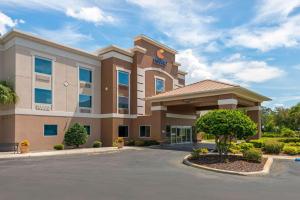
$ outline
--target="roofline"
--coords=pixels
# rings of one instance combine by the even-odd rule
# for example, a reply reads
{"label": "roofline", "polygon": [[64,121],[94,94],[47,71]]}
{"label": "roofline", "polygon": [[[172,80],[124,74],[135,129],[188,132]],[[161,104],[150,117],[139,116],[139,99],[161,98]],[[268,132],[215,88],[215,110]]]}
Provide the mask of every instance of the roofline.
{"label": "roofline", "polygon": [[131,51],[126,49],[124,49],[116,45],[110,45],[101,49],[99,49],[96,51],[98,55],[102,55],[109,52],[114,51],[118,52],[119,53],[123,54],[127,56],[131,57],[135,54]]}
{"label": "roofline", "polygon": [[[188,97],[191,98],[195,98],[199,97],[213,95],[211,94],[217,95],[231,92],[232,93],[237,95],[238,96],[242,96],[247,99],[247,98],[259,102],[268,101],[273,100],[269,98],[247,89],[239,86],[234,86],[230,88],[218,89],[216,89],[204,91],[198,91],[186,94],[179,94],[168,96],[162,97],[158,97],[154,96],[146,98],[146,100],[149,100],[153,102],[167,101],[170,100],[180,100]],[[244,94],[240,92],[244,92],[247,94],[252,95],[252,97]]]}
{"label": "roofline", "polygon": [[65,45],[37,36],[33,34],[21,31],[14,28],[10,31],[4,34],[0,39],[0,42],[2,39],[2,43],[5,43],[15,37],[18,37],[34,41],[50,46],[72,52],[73,53],[89,57],[94,59],[98,59],[98,57],[97,55],[83,50]]}
{"label": "roofline", "polygon": [[137,36],[134,39],[134,41],[140,40],[142,39],[150,43],[163,49],[171,53],[175,54],[179,53],[177,51],[171,48],[166,45],[159,42],[149,37],[142,34]]}
{"label": "roofline", "polygon": [[184,71],[180,70],[178,70],[178,74],[187,75],[188,73]]}

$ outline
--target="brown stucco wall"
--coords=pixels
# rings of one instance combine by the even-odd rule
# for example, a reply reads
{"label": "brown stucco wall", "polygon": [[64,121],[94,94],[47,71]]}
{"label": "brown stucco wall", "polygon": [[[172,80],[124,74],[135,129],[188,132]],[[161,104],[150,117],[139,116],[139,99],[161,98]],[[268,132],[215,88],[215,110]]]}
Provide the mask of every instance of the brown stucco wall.
{"label": "brown stucco wall", "polygon": [[7,115],[5,116],[0,116],[0,143],[11,143],[15,142],[15,119],[14,115]]}

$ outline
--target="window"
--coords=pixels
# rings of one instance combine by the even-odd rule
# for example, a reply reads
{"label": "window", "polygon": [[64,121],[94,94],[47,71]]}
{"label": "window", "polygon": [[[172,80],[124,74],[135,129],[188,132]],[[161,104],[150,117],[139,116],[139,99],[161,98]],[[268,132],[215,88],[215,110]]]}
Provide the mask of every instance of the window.
{"label": "window", "polygon": [[47,59],[43,59],[38,57],[35,57],[35,72],[50,75],[52,74],[52,61]]}
{"label": "window", "polygon": [[86,108],[91,108],[92,106],[92,97],[88,95],[79,95],[79,107]]}
{"label": "window", "polygon": [[35,103],[48,104],[52,104],[52,91],[50,90],[45,89],[35,88]]}
{"label": "window", "polygon": [[128,126],[119,126],[118,129],[118,137],[128,137]]}
{"label": "window", "polygon": [[124,109],[128,109],[128,97],[120,96],[118,98],[118,104],[119,108]]}
{"label": "window", "polygon": [[91,131],[91,129],[90,125],[84,125],[84,127],[86,130],[88,135],[90,135]]}
{"label": "window", "polygon": [[124,86],[129,86],[129,73],[127,72],[122,71],[118,71],[118,84]]}
{"label": "window", "polygon": [[155,90],[156,94],[157,94],[161,93],[165,91],[165,83],[163,79],[155,78]]}
{"label": "window", "polygon": [[151,130],[150,126],[140,126],[140,131],[139,129],[140,137],[150,137],[150,131],[151,133],[150,128]]}
{"label": "window", "polygon": [[90,70],[85,69],[81,68],[79,70],[79,75],[80,81],[89,82],[87,83],[92,83],[92,71]]}
{"label": "window", "polygon": [[57,134],[57,125],[44,125],[44,136],[56,136]]}

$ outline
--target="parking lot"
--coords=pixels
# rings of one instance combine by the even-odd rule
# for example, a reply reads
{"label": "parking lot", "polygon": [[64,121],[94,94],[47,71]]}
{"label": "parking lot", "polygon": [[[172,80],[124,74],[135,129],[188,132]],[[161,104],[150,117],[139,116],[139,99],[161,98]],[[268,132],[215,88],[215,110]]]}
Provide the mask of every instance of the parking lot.
{"label": "parking lot", "polygon": [[186,166],[181,163],[182,159],[187,153],[186,151],[167,150],[157,149],[143,149],[139,150],[127,150],[116,153],[45,157],[17,159],[13,160],[0,160],[0,200],[23,199],[21,200],[34,199],[42,200],[47,199],[71,199],[75,200],[92,199],[103,199],[107,200],[120,199],[173,199],[197,199],[214,200],[218,199],[245,200],[255,199],[274,200],[278,199],[291,200],[299,199],[300,193],[300,164],[293,161],[275,161],[272,168],[270,175],[263,177],[246,177],[221,174],[202,170]]}

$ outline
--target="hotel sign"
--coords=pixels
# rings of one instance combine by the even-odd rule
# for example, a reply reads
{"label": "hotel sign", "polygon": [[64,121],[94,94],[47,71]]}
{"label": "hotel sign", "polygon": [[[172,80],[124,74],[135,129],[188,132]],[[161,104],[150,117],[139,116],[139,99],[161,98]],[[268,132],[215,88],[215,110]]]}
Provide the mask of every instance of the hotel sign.
{"label": "hotel sign", "polygon": [[165,55],[164,57],[164,51],[163,49],[159,49],[156,53],[156,57],[153,58],[153,62],[156,64],[164,66],[167,65],[167,61],[165,60],[164,59]]}

